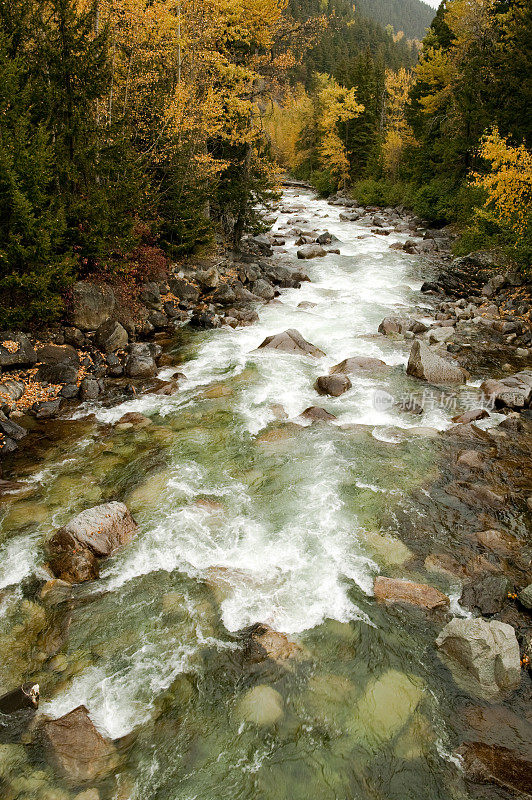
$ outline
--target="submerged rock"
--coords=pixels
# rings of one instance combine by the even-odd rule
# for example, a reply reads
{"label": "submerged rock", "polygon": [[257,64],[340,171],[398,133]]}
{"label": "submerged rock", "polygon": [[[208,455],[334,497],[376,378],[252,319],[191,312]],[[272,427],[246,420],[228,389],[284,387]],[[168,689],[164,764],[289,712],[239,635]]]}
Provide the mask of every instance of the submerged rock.
{"label": "submerged rock", "polygon": [[493,707],[469,707],[463,715],[468,727],[466,734],[466,740],[459,749],[458,754],[462,757],[464,767],[467,773],[476,780],[497,784],[518,793],[532,794],[532,724],[525,718],[518,716],[508,709],[501,706]]}
{"label": "submerged rock", "polygon": [[487,699],[497,698],[502,693],[516,689],[520,682],[520,658],[519,647],[514,630],[510,625],[494,620],[488,622],[482,618],[472,619],[453,618],[445,627],[436,639],[436,644],[446,661],[457,683],[467,690]]}
{"label": "submerged rock", "polygon": [[393,738],[410,720],[421,700],[423,695],[423,684],[418,677],[402,673],[396,670],[389,670],[381,676],[370,680],[362,697],[355,707],[353,718],[349,727],[364,741],[372,748],[383,744]]}
{"label": "submerged rock", "polygon": [[301,334],[296,329],[289,329],[281,333],[268,337],[260,344],[258,349],[263,349],[265,348],[278,350],[284,352],[296,354],[309,355],[320,358],[326,354],[315,346],[305,340]]}
{"label": "submerged rock", "polygon": [[118,761],[118,754],[112,741],[103,737],[96,728],[89,716],[87,708],[83,704],[59,719],[45,721],[42,726],[42,738],[50,759],[56,768],[66,780],[74,784],[78,784],[103,778],[116,768]]}
{"label": "submerged rock", "polygon": [[254,724],[260,726],[271,726],[280,720],[284,714],[282,696],[273,688],[265,684],[261,684],[247,691],[243,697],[238,701],[236,712],[238,718],[242,721]]}
{"label": "submerged rock", "polygon": [[375,579],[374,586],[374,593],[377,600],[388,602],[397,602],[409,604],[432,610],[438,608],[448,607],[449,603],[449,598],[437,589],[428,585],[414,583],[409,581],[389,578],[383,576],[379,576]]}
{"label": "submerged rock", "polygon": [[465,372],[460,368],[456,362],[448,361],[440,356],[429,347],[421,342],[417,340],[413,342],[407,368],[407,374],[434,384],[441,384],[454,383],[463,384],[466,380]]}
{"label": "submerged rock", "polygon": [[98,559],[108,556],[122,545],[130,541],[138,527],[126,506],[118,502],[110,502],[82,512],[75,517],[65,526],[57,531],[47,544],[48,561],[54,575],[63,580],[73,583],[83,582],[98,577],[99,573]]}

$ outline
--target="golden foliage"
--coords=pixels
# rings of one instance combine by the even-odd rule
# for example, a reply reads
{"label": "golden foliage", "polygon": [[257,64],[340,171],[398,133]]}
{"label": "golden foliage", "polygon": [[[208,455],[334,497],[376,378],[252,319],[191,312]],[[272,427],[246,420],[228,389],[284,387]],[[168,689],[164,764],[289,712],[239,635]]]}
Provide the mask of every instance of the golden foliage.
{"label": "golden foliage", "polygon": [[409,98],[409,94],[414,81],[414,74],[402,68],[397,71],[387,70],[385,78],[386,99],[385,106],[385,118],[384,125],[385,131],[382,151],[384,168],[387,174],[393,177],[397,172],[405,148],[412,145],[414,141],[413,133],[406,120],[405,111]]}
{"label": "golden foliage", "polygon": [[499,134],[498,128],[493,128],[491,132],[482,139],[480,154],[490,165],[489,174],[474,174],[474,183],[486,191],[486,207],[494,212],[499,222],[510,227],[516,235],[521,235],[532,212],[532,154],[523,145],[517,146],[510,145],[507,139]]}

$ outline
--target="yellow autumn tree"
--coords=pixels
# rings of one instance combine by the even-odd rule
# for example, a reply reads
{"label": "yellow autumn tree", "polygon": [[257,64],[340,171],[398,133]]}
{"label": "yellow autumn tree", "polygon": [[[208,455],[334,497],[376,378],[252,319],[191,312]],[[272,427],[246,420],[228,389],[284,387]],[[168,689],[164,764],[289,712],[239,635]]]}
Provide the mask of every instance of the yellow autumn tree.
{"label": "yellow autumn tree", "polygon": [[480,155],[488,162],[490,169],[486,174],[475,174],[474,183],[485,190],[486,194],[485,208],[493,213],[499,223],[510,228],[516,236],[521,236],[529,223],[532,212],[532,154],[524,145],[514,146],[509,144],[507,138],[501,136],[496,127],[481,140]]}
{"label": "yellow autumn tree", "polygon": [[321,164],[335,177],[341,187],[345,187],[348,180],[350,163],[345,145],[342,140],[339,123],[347,123],[355,118],[364,111],[364,106],[357,101],[355,89],[347,89],[339,85],[331,76],[320,73],[315,76],[319,87],[317,92],[318,106],[317,124],[319,132],[319,140],[318,151]]}
{"label": "yellow autumn tree", "polygon": [[397,71],[387,70],[385,78],[386,95],[385,100],[384,129],[385,133],[382,151],[384,168],[389,177],[395,177],[405,149],[415,143],[412,131],[406,120],[405,112],[414,78],[411,72],[402,68]]}
{"label": "yellow autumn tree", "polygon": [[298,149],[298,145],[306,120],[312,111],[312,101],[302,84],[298,84],[295,88],[289,89],[282,95],[272,99],[271,103],[263,112],[263,125],[272,147],[273,154],[277,162],[283,169],[292,170],[298,166],[301,160],[301,154]]}

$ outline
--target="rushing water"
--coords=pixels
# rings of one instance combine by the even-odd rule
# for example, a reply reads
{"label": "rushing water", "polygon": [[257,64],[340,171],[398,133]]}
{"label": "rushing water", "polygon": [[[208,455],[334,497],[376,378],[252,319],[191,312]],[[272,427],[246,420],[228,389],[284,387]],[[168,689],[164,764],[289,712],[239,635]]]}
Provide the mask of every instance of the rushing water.
{"label": "rushing water", "polygon": [[[404,373],[410,343],[375,335],[379,323],[387,313],[420,313],[422,268],[418,258],[388,249],[405,235],[375,236],[364,226],[339,220],[339,208],[289,190],[284,203],[301,209],[296,215],[280,214],[275,227],[285,230],[298,215],[309,221],[301,227],[332,232],[341,240],[341,254],[307,262],[310,281],[260,309],[260,322],[248,328],[181,334],[175,345],[176,363],[188,379],[174,396],[144,395],[112,408],[93,407],[97,421],[79,422],[76,431],[48,446],[42,463],[15,476],[27,485],[7,502],[1,526],[0,583],[4,616],[2,686],[37,678],[42,686],[42,711],[57,717],[84,702],[102,733],[124,740],[119,783],[101,786],[102,796],[148,800],[255,800],[440,799],[468,797],[458,763],[450,756],[454,741],[453,705],[458,692],[435,655],[434,640],[442,623],[417,612],[378,606],[372,598],[373,579],[378,572],[426,581],[458,597],[450,576],[428,574],[400,538],[399,518],[407,518],[414,529],[424,513],[411,497],[437,475],[437,438],[415,428],[445,429],[450,413],[437,407],[416,418],[375,398],[382,389],[397,398],[420,387]],[[40,606],[22,597],[17,584],[40,564],[42,538],[79,510],[109,499],[124,500],[137,518],[141,534],[106,563],[99,581],[78,588],[68,639],[51,659],[39,654]],[[309,660],[299,667],[250,674],[238,667],[234,632],[258,620],[287,633],[306,648]],[[344,358],[356,355],[379,357],[397,368],[381,377],[353,376],[353,389],[337,399],[317,397],[314,380]],[[241,721],[241,697],[258,683],[279,691],[283,714],[274,725],[255,726]],[[320,360],[256,349],[264,337],[294,327],[328,355]],[[297,417],[309,405],[322,405],[338,417],[335,423],[306,425]],[[60,785],[47,765],[33,764],[41,781],[18,796],[42,798],[43,787]],[[111,426],[127,411],[140,411],[152,420],[151,426],[125,430]],[[288,258],[295,259],[294,237],[287,239]]]}

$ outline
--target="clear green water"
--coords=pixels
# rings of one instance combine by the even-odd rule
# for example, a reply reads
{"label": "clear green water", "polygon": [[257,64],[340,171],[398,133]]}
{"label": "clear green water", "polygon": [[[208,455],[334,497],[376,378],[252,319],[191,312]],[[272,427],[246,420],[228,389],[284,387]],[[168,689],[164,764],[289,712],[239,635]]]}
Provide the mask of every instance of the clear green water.
{"label": "clear green water", "polygon": [[[381,607],[371,597],[374,576],[379,573],[427,581],[456,596],[459,588],[422,568],[424,554],[432,552],[430,540],[414,555],[401,540],[400,517],[421,525],[423,512],[411,497],[438,475],[438,438],[408,432],[411,426],[446,427],[446,411],[433,410],[415,419],[395,409],[375,409],[374,390],[386,389],[398,397],[418,386],[403,374],[409,345],[373,336],[383,315],[408,310],[419,302],[416,260],[387,249],[399,236],[356,239],[368,230],[338,220],[338,211],[321,202],[291,194],[287,201],[303,206],[310,227],[327,228],[343,239],[342,254],[308,264],[312,283],[282,293],[282,303],[262,308],[260,323],[247,329],[183,334],[175,344],[176,362],[189,378],[182,391],[171,397],[147,395],[110,409],[95,408],[97,420],[77,423],[51,447],[38,465],[21,462],[17,476],[26,486],[4,505],[0,537],[0,583],[3,587],[0,684],[6,691],[26,679],[41,683],[41,711],[58,717],[84,702],[100,731],[120,740],[121,763],[118,773],[99,786],[101,797],[142,800],[349,800],[442,800],[468,797],[458,764],[450,757],[454,743],[457,690],[436,657],[433,644],[442,622],[415,610]],[[140,535],[105,564],[100,581],[78,587],[67,637],[55,645],[51,635],[66,622],[22,594],[18,583],[40,565],[43,538],[79,510],[110,499],[125,500],[140,524]],[[235,631],[257,621],[268,623],[305,647],[308,657],[299,665],[242,670]],[[27,748],[17,764],[4,764],[0,745],[0,768],[8,798],[63,800],[79,792],[63,782],[35,749]],[[360,354],[380,357],[398,368],[381,378],[353,378],[353,389],[338,399],[318,398],[312,387],[316,377],[344,358]],[[328,354],[322,361],[256,350],[264,336],[293,327]],[[322,405],[338,416],[338,423],[296,427],[297,416],[310,404]],[[153,424],[141,429],[119,430],[111,424],[131,409],[146,414]],[[250,701],[264,724],[244,722]],[[444,513],[435,540],[447,534]],[[303,300],[318,304],[305,311],[296,307]],[[279,404],[288,419],[275,419]]]}

